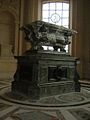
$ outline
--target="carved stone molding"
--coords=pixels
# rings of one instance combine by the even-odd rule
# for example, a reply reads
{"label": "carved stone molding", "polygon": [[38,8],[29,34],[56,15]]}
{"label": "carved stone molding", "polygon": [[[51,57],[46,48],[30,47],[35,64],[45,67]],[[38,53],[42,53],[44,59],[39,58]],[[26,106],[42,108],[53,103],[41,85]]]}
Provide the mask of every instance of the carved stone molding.
{"label": "carved stone molding", "polygon": [[19,10],[19,6],[20,0],[0,0],[0,8],[6,8],[4,7],[9,8],[11,8],[16,10],[17,12]]}

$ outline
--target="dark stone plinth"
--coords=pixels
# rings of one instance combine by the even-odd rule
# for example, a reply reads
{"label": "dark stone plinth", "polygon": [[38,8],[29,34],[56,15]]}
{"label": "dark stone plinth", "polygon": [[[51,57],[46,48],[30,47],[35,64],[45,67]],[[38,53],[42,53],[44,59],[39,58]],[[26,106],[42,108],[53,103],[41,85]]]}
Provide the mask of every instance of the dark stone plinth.
{"label": "dark stone plinth", "polygon": [[[79,85],[78,80],[75,79],[78,79],[74,76],[76,76],[76,68],[77,58],[73,57],[65,53],[42,51],[29,51],[25,52],[22,56],[18,56],[14,57],[17,59],[17,68],[16,72],[14,76],[14,80],[12,83],[12,92],[14,93],[18,93],[28,97],[32,99],[39,99],[40,97],[56,95],[69,92],[76,91],[77,91],[76,89],[77,85]],[[78,86],[78,87],[79,88],[80,86]]]}
{"label": "dark stone plinth", "polygon": [[40,90],[38,86],[27,81],[20,81],[22,82],[18,81],[13,81],[12,84],[12,93],[17,94],[21,94],[19,95],[23,96],[27,98],[27,97],[31,99],[39,99]]}
{"label": "dark stone plinth", "polygon": [[47,96],[46,97],[48,96],[59,95],[65,93],[67,93],[75,91],[74,87],[75,89],[75,83],[73,81],[69,81],[65,82],[66,81],[59,81],[61,82],[56,82],[43,84],[39,86],[40,88],[40,96],[43,97]]}

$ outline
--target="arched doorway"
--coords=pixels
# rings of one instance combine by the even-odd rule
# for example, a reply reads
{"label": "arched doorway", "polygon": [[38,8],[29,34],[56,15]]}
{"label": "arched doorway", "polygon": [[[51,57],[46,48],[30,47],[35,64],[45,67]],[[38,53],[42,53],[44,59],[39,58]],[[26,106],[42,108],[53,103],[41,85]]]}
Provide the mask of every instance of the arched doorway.
{"label": "arched doorway", "polygon": [[1,9],[0,14],[0,79],[12,79],[16,66],[16,63],[13,56],[14,56],[15,42],[15,27],[16,29],[15,24],[15,19],[14,15],[9,12],[10,11],[4,11],[6,10],[2,11]]}
{"label": "arched doorway", "polygon": [[15,35],[15,20],[12,14],[6,11],[2,12],[0,12],[0,56],[3,57],[9,57],[13,55],[14,49]]}

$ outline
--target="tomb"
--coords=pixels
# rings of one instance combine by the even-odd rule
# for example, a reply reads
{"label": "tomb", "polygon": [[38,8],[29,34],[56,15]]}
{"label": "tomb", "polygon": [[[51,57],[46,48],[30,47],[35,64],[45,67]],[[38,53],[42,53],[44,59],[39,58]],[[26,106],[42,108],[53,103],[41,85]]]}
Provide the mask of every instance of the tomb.
{"label": "tomb", "polygon": [[[22,29],[20,30],[24,31],[26,40],[31,43],[32,47],[30,50],[28,50],[20,56],[15,56],[15,57],[17,60],[17,69],[14,75],[14,80],[12,83],[12,88],[11,86],[12,93],[19,94],[27,97],[34,100],[37,100],[43,97],[45,97],[67,93],[75,91],[80,91],[80,86],[78,81],[79,77],[76,66],[77,64],[78,58],[70,56],[65,50],[65,46],[69,44],[70,44],[70,38],[68,38],[76,33],[76,31],[70,29],[64,28],[66,27],[54,25],[46,22],[40,21],[36,21],[26,25],[20,28]],[[44,47],[42,46],[52,46],[53,48],[53,50],[44,50]]]}

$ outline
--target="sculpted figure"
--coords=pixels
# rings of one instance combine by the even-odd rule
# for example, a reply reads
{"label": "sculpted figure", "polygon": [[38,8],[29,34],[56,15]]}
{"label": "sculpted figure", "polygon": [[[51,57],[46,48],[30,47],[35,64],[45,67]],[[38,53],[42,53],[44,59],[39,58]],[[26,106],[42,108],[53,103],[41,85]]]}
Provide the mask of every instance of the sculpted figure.
{"label": "sculpted figure", "polygon": [[40,50],[44,48],[41,46],[53,46],[54,50],[58,50],[59,47],[60,49],[60,51],[65,51],[65,49],[64,49],[66,45],[70,44],[70,38],[68,38],[76,33],[76,31],[66,28],[65,27],[56,25],[42,21],[37,21],[33,22],[31,24],[27,24],[27,25],[21,27],[20,29],[23,31],[24,31],[25,35],[25,38],[29,43],[30,41],[32,48],[30,49],[35,50]]}

